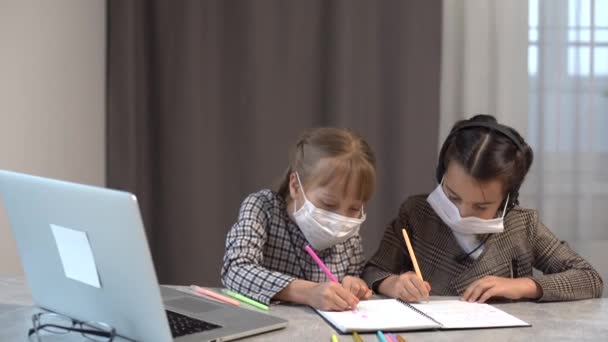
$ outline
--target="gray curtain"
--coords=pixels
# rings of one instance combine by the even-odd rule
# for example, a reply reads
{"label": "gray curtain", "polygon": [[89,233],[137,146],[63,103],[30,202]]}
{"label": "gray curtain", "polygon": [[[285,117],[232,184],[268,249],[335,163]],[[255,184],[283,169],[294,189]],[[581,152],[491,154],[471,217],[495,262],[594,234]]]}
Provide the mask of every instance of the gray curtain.
{"label": "gray curtain", "polygon": [[441,0],[395,1],[262,0],[256,1],[138,1],[110,0],[108,4],[107,181],[110,187],[129,190],[138,196],[159,280],[163,283],[218,285],[226,233],[236,219],[240,203],[248,193],[274,186],[287,166],[287,151],[302,129],[318,126],[333,126],[350,128],[362,134],[374,148],[378,161],[379,187],[368,209],[368,219],[362,231],[367,256],[374,253],[386,224],[396,213],[400,202],[410,195],[431,190],[437,150],[441,32]]}

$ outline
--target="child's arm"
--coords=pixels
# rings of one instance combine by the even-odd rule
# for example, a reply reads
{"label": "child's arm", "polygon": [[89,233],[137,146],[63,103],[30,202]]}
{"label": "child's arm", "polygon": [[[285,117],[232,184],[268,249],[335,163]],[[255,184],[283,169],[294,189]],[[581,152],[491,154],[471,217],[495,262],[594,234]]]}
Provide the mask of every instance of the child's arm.
{"label": "child's arm", "polygon": [[398,218],[390,223],[385,232],[377,251],[365,266],[362,276],[370,288],[377,292],[380,284],[390,276],[400,274],[403,270],[404,265],[410,265],[411,263],[404,253],[404,242],[401,233],[402,226],[402,221]]}
{"label": "child's arm", "polygon": [[342,280],[343,287],[349,291],[359,299],[369,299],[373,293],[364,281],[360,278],[365,264],[365,259],[362,242],[360,235],[356,235],[347,241],[352,246],[348,249],[350,264],[344,277]]}
{"label": "child's arm", "polygon": [[392,221],[386,229],[384,236],[376,253],[366,265],[362,275],[363,278],[374,292],[401,299],[407,301],[418,301],[422,299],[428,298],[431,288],[428,282],[420,280],[415,273],[411,271],[413,268],[411,260],[405,246],[403,238],[402,229],[409,227],[406,207],[408,203],[406,200],[399,210],[399,217]]}
{"label": "child's arm", "polygon": [[263,252],[267,237],[267,230],[268,218],[267,213],[264,209],[264,201],[254,194],[246,198],[241,207],[238,220],[227,234],[226,247],[221,275],[222,283],[228,288],[265,304],[269,304],[272,298],[291,283],[295,277],[279,272],[269,270],[261,266],[264,256]]}
{"label": "child's arm", "polygon": [[542,296],[539,301],[575,300],[600,297],[603,289],[603,282],[597,271],[585,260],[574,251],[565,243],[561,242],[553,233],[538,220],[539,216],[535,215],[535,223],[531,236],[534,253],[534,267],[540,270],[545,274],[531,278],[542,288]]}
{"label": "child's arm", "polygon": [[280,300],[309,305],[320,310],[333,311],[341,311],[355,308],[359,301],[358,298],[338,283],[330,282],[317,283],[301,279],[297,279],[292,282],[284,289],[277,294],[275,298]]}
{"label": "child's arm", "polygon": [[372,294],[363,281],[358,278],[363,267],[365,260],[360,236],[356,235],[345,242],[346,249],[344,257],[348,258],[348,266],[345,277],[342,280],[342,285],[328,281],[328,282],[317,283],[301,279],[297,279],[292,282],[283,290],[276,295],[275,299],[309,305],[317,309],[335,311],[341,311],[354,308],[358,303],[359,299],[368,299]]}

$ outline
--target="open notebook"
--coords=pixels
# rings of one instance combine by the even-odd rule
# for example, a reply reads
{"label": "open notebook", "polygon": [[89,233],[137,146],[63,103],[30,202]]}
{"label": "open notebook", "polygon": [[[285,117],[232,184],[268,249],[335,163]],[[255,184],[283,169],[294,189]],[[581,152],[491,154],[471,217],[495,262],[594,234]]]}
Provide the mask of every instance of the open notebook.
{"label": "open notebook", "polygon": [[357,331],[399,331],[433,329],[462,329],[512,327],[525,327],[531,325],[507,313],[487,304],[472,303],[456,300],[439,300],[426,303],[414,304],[405,303],[394,299],[383,299],[381,300],[369,300],[360,302],[356,310],[343,312],[316,311],[343,333]]}

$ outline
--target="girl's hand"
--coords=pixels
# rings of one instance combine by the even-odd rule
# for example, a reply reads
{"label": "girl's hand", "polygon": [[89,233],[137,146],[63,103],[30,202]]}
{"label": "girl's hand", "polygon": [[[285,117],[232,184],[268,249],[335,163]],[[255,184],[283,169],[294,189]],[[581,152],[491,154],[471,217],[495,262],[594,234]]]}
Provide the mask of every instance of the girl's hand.
{"label": "girl's hand", "polygon": [[410,271],[399,275],[390,276],[380,283],[379,289],[381,293],[391,297],[400,299],[409,302],[416,302],[424,299],[428,299],[431,288],[430,283],[421,281],[414,272]]}
{"label": "girl's hand", "polygon": [[368,288],[366,283],[361,279],[357,277],[350,276],[346,276],[342,281],[342,286],[352,294],[358,298],[358,299],[363,300],[369,299],[372,295],[372,291]]}
{"label": "girl's hand", "polygon": [[469,285],[463,295],[463,300],[470,302],[485,302],[493,297],[500,297],[515,300],[524,298],[535,299],[542,297],[542,291],[539,285],[531,279],[527,278],[516,278],[516,279],[493,276],[485,276]]}
{"label": "girl's hand", "polygon": [[313,286],[310,290],[310,296],[307,303],[314,308],[326,311],[343,311],[353,309],[356,307],[359,302],[358,298],[348,290],[344,288],[341,284],[332,282],[327,282],[323,283],[319,283]]}

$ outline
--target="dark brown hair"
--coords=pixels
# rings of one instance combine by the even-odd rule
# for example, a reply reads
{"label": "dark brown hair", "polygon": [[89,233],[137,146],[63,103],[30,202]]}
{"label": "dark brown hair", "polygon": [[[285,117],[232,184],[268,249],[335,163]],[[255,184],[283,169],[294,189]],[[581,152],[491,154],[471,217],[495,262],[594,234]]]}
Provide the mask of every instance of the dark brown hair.
{"label": "dark brown hair", "polygon": [[[344,192],[353,176],[358,186],[357,193],[359,198],[365,202],[370,199],[374,191],[376,174],[374,153],[365,140],[357,134],[349,130],[323,127],[309,130],[300,136],[295,146],[290,152],[289,165],[276,192],[288,199],[290,176],[292,172],[296,171],[304,185],[314,184],[322,186],[327,184],[335,177],[344,177]],[[319,161],[325,158],[332,158],[324,167],[319,167]]]}
{"label": "dark brown hair", "polygon": [[475,179],[481,182],[499,178],[502,182],[506,193],[510,195],[509,207],[518,204],[519,190],[533,162],[533,153],[530,147],[516,130],[510,127],[499,124],[493,116],[481,114],[468,119],[460,121],[455,124],[443,145],[440,153],[436,176],[438,182],[440,182],[450,162],[454,161],[458,163]]}

